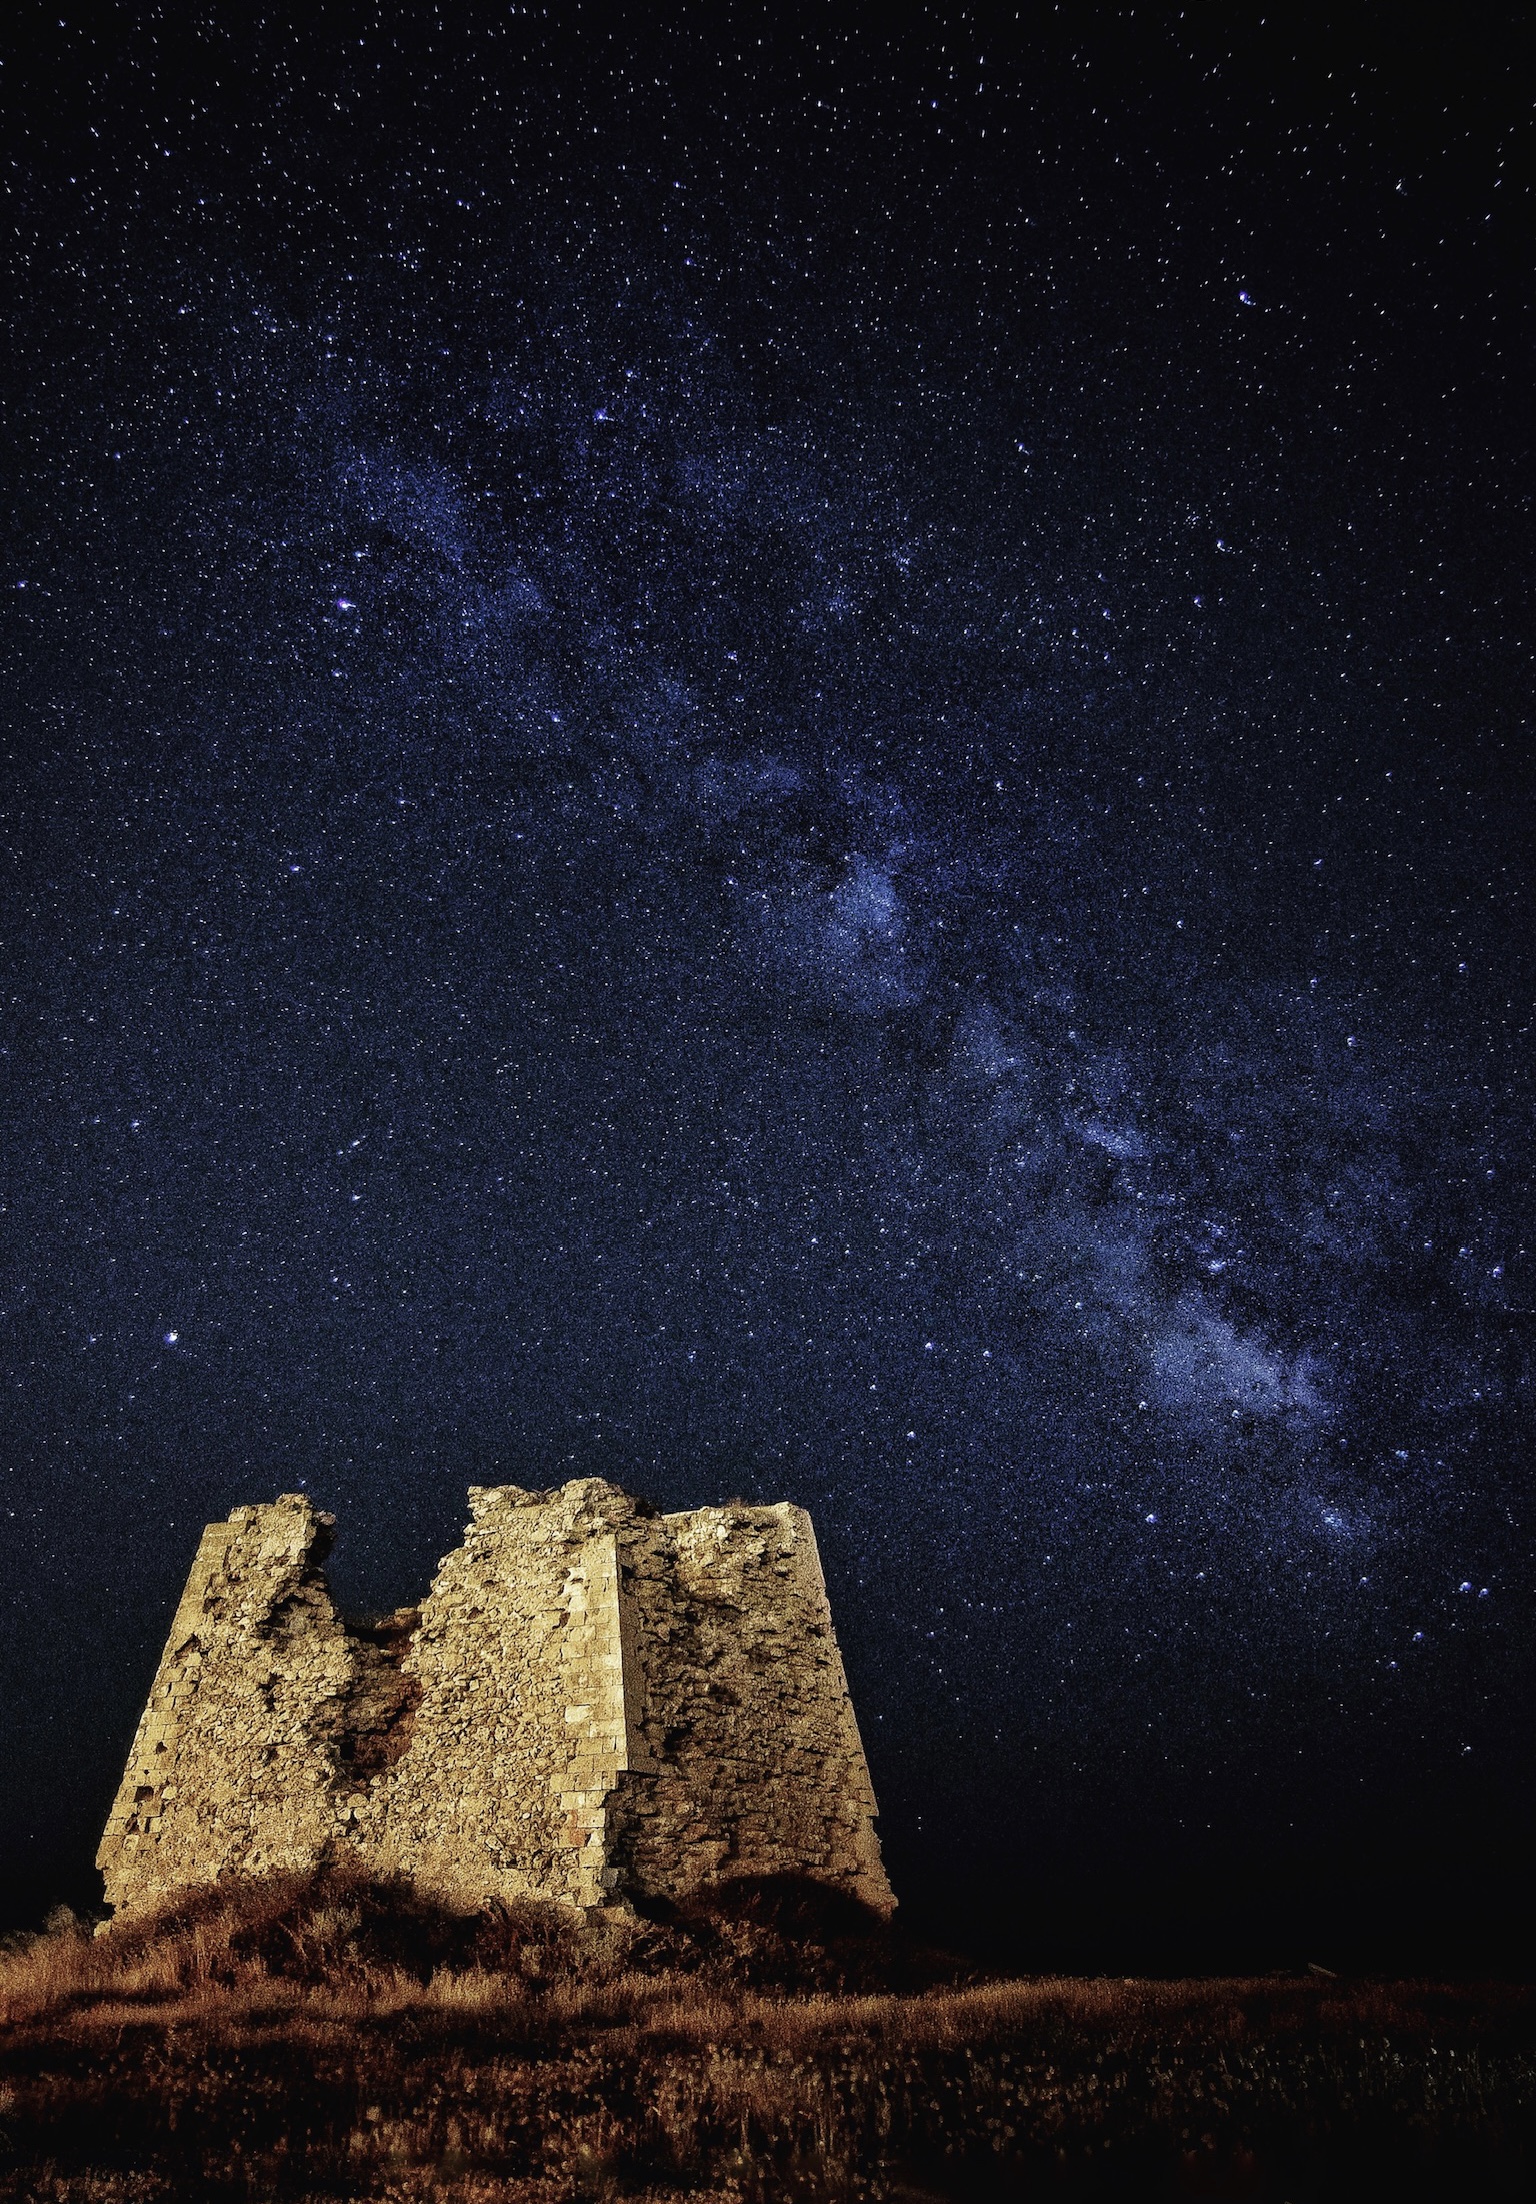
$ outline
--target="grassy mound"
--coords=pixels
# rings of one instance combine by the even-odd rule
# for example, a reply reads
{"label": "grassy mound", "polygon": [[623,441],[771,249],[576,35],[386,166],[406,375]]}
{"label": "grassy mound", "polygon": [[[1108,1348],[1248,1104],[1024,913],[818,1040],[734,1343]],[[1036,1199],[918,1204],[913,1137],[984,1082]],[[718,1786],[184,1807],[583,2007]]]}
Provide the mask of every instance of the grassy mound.
{"label": "grassy mound", "polygon": [[741,1879],[645,1916],[582,1919],[567,1908],[527,1901],[467,1914],[427,1899],[402,1878],[374,1878],[344,1869],[231,1881],[188,1891],[154,1914],[109,1925],[99,1935],[62,1909],[40,1935],[15,1937],[0,1962],[0,2022],[115,2001],[186,2003],[207,1990],[224,2007],[238,1994],[269,1997],[303,1988],[366,2007],[431,1987],[459,1995],[468,1981],[522,2000],[557,1987],[577,1996],[686,1976],[700,1989],[847,1992],[920,1987],[959,1975],[959,1963],[915,1946],[857,1902],[824,1886],[792,1877]]}
{"label": "grassy mound", "polygon": [[404,1884],[333,1875],[222,1886],[98,1937],[66,1917],[0,1956],[0,2204],[174,2204],[227,2198],[289,2204],[576,2204],[577,2199],[644,2198],[651,2204],[770,2204],[789,2199],[1179,2196],[1330,2199],[1527,2195],[1536,2163],[1536,1993],[1521,1988],[1354,1983],[1303,1979],[1181,1983],[970,1979],[814,1885],[732,1885],[665,1919],[580,1919],[539,1905],[468,1918],[425,1903]]}

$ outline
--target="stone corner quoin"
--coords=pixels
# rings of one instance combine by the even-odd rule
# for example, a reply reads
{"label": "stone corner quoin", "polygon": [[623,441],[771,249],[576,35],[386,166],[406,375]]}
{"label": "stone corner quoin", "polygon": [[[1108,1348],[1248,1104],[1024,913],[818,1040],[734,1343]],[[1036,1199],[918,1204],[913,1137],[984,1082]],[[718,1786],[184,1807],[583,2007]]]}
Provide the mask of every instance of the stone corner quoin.
{"label": "stone corner quoin", "polygon": [[646,1898],[678,1899],[731,1877],[797,1875],[819,1880],[886,1914],[894,1905],[874,1830],[876,1804],[836,1641],[810,1516],[796,1505],[730,1505],[661,1516],[611,1483],[585,1478],[548,1491],[473,1487],[466,1540],[443,1560],[424,1604],[364,1626],[337,1614],[323,1572],[335,1522],[300,1494],[241,1508],[204,1531],[97,1856],[117,1915],[147,1910],[186,1886],[343,1862],[407,1876],[425,1893],[464,1909],[525,1897],[590,1909]]}

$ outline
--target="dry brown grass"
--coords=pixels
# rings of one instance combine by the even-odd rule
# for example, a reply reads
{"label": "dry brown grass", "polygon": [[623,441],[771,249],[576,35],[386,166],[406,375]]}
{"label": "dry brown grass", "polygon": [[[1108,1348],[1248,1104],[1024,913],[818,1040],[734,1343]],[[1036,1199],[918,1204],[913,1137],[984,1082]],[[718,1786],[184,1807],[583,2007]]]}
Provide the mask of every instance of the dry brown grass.
{"label": "dry brown grass", "polygon": [[1536,2165],[1536,1997],[1520,1988],[1282,1979],[1234,1981],[975,1980],[802,1890],[745,1890],[684,1922],[591,1924],[539,1907],[468,1921],[425,1906],[400,1887],[331,1879],[249,1885],[194,1897],[158,1921],[93,1938],[68,1921],[0,1956],[0,2199],[6,2204],[164,2204],[185,2198],[377,2199],[379,2204],[569,2204],[578,2197],[725,2200],[1003,2194],[1500,2196]]}

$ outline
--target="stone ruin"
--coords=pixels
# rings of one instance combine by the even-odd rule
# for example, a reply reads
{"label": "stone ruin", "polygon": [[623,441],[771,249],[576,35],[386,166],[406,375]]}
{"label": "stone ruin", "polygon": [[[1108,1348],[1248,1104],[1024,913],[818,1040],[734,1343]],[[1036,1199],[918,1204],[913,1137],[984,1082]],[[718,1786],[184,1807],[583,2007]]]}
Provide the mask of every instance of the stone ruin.
{"label": "stone ruin", "polygon": [[425,1603],[366,1626],[339,1616],[322,1573],[335,1522],[300,1494],[237,1510],[204,1532],[99,1849],[108,1902],[120,1916],[148,1909],[188,1885],[354,1860],[464,1910],[527,1897],[591,1909],[681,1898],[727,1878],[792,1874],[817,1879],[887,1914],[894,1904],[874,1829],[876,1805],[833,1628],[811,1521],[801,1507],[730,1505],[661,1516],[608,1482],[586,1478],[549,1491],[473,1487],[466,1541],[443,1560]]}

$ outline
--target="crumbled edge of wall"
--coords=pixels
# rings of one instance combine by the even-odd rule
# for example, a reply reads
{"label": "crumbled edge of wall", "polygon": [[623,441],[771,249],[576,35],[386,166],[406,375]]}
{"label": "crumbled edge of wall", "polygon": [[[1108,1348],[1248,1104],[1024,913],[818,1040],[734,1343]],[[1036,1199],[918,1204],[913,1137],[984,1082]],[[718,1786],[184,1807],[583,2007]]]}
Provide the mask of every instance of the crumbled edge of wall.
{"label": "crumbled edge of wall", "polygon": [[337,1788],[359,1761],[382,1767],[393,1752],[392,1727],[408,1723],[414,1692],[399,1657],[409,1622],[400,1616],[369,1631],[345,1625],[336,1613],[322,1572],[335,1524],[302,1495],[285,1495],[267,1506],[240,1508],[205,1531],[176,1614],[98,1854],[108,1902],[121,1912],[155,1903],[170,1891],[228,1874],[311,1868],[330,1856],[343,1829]]}
{"label": "crumbled edge of wall", "polygon": [[357,1803],[359,1838],[372,1856],[446,1898],[467,1904],[535,1895],[589,1908],[612,1900],[618,1885],[609,1861],[608,1800],[629,1748],[618,1637],[616,1529],[634,1519],[637,1503],[600,1480],[580,1480],[547,1494],[508,1487],[472,1489],[472,1519],[463,1545],[441,1563],[405,1665],[421,1691],[408,1748],[382,1783]]}

